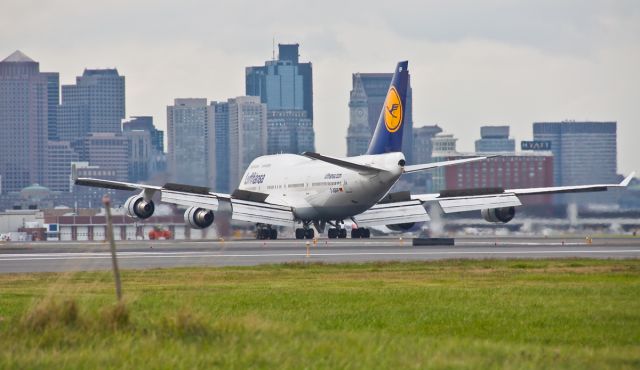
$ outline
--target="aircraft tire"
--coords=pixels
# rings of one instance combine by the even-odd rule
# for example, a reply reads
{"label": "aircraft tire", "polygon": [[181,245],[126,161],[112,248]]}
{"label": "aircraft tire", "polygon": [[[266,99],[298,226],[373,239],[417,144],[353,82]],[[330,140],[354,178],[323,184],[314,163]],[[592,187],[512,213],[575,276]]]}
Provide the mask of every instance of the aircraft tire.
{"label": "aircraft tire", "polygon": [[361,238],[361,230],[359,229],[352,229],[351,233],[351,237],[352,239]]}
{"label": "aircraft tire", "polygon": [[338,230],[334,228],[330,228],[328,231],[328,238],[333,239],[337,238],[338,236]]}
{"label": "aircraft tire", "polygon": [[277,234],[278,234],[276,229],[270,229],[269,232],[269,238],[273,240],[277,239]]}
{"label": "aircraft tire", "polygon": [[296,240],[297,239],[304,239],[305,237],[305,230],[301,228],[297,228],[295,231]]}
{"label": "aircraft tire", "polygon": [[307,239],[313,239],[315,235],[314,234],[314,230],[311,228],[305,230],[305,235],[303,236]]}
{"label": "aircraft tire", "polygon": [[346,239],[347,233],[346,229],[342,229],[344,228],[340,229],[339,230],[339,238],[344,239],[345,237]]}

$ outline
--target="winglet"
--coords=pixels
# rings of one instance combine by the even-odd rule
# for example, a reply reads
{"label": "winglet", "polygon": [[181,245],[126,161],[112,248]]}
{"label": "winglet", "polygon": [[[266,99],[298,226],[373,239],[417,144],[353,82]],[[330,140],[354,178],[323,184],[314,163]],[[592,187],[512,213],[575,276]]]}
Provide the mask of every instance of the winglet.
{"label": "winglet", "polygon": [[76,165],[74,162],[71,166],[71,173],[72,181],[75,183],[78,178],[77,174],[77,170]]}
{"label": "winglet", "polygon": [[620,184],[620,186],[625,187],[627,187],[631,181],[635,176],[635,172],[633,172],[625,178]]}

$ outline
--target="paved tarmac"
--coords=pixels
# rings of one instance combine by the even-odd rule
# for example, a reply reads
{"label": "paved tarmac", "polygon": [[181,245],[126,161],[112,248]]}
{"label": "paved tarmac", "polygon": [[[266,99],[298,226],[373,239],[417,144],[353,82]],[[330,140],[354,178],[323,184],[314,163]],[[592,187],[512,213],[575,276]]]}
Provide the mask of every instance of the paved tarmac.
{"label": "paved tarmac", "polygon": [[[590,245],[584,238],[557,239],[545,238],[456,238],[454,246],[412,246],[412,239],[386,238],[374,238],[369,240],[333,239],[321,239],[317,242],[302,240],[286,240],[264,241],[251,240],[221,241],[118,241],[118,259],[121,269],[140,269],[197,266],[236,266],[294,262],[322,262],[329,263],[383,261],[404,261],[452,259],[471,259],[580,258],[616,259],[640,258],[640,238],[625,238],[595,239]],[[112,268],[108,244],[101,242],[54,242],[22,243],[0,243],[0,273],[106,270]]]}

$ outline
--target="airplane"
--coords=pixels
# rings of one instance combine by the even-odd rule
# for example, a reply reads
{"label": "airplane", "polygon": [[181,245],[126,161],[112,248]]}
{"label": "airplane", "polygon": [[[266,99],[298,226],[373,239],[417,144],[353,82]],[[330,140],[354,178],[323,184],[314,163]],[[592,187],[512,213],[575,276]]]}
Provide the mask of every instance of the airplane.
{"label": "airplane", "polygon": [[403,231],[430,220],[425,207],[429,203],[437,203],[445,213],[479,210],[486,221],[496,223],[507,223],[515,217],[515,207],[522,205],[518,196],[533,194],[602,191],[612,188],[626,187],[633,177],[633,173],[618,184],[605,184],[519,189],[486,188],[445,190],[438,193],[413,195],[408,192],[389,192],[402,175],[432,169],[483,160],[492,156],[482,156],[423,164],[407,165],[401,150],[404,124],[408,78],[408,61],[401,61],[397,65],[372,138],[366,154],[354,157],[340,158],[314,153],[264,155],[253,160],[245,172],[237,189],[231,194],[218,193],[206,187],[172,183],[161,186],[88,178],[78,178],[74,169],[72,175],[76,184],[80,185],[141,192],[128,198],[124,205],[128,216],[145,220],[153,215],[155,207],[152,196],[159,191],[161,201],[188,207],[184,214],[185,223],[193,228],[202,229],[212,225],[220,205],[224,203],[231,212],[232,219],[256,223],[256,238],[261,239],[277,239],[277,226],[296,226],[295,233],[296,239],[311,239],[316,236],[314,229],[323,234],[328,224],[328,238],[346,238],[348,234],[343,222],[350,219],[355,225],[351,232],[351,238],[370,238],[370,226],[385,225],[392,230]]}

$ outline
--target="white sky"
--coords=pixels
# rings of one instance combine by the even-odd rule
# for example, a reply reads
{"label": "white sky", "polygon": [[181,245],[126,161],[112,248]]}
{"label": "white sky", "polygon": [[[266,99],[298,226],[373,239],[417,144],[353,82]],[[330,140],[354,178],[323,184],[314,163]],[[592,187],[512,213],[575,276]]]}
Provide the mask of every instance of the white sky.
{"label": "white sky", "polygon": [[348,120],[348,103],[352,72],[390,72],[397,61],[408,59],[414,94],[414,125],[437,124],[459,138],[458,150],[471,151],[482,124],[509,124],[517,141],[532,139],[532,122],[564,120],[618,120],[618,172],[640,171],[640,1],[586,0],[531,0],[384,1],[315,1],[293,0],[249,1],[124,1],[67,1],[3,0],[0,9],[0,60],[18,49],[39,62],[42,71],[60,71],[62,84],[71,84],[84,68],[116,67],[126,77],[127,115],[153,115],[157,127],[166,128],[166,106],[178,97],[206,97],[217,101],[244,94],[244,66],[263,64],[272,54],[272,38],[281,43],[300,43],[301,60],[313,62],[316,149],[324,154],[345,155]]}

